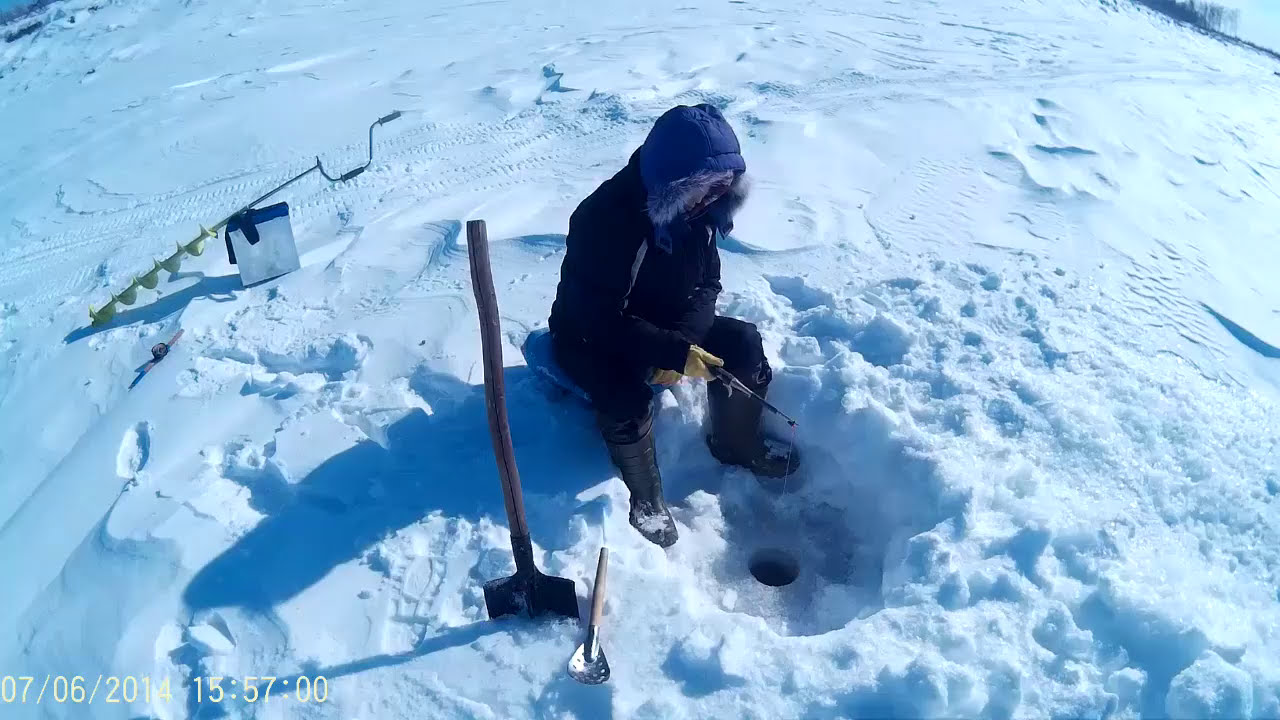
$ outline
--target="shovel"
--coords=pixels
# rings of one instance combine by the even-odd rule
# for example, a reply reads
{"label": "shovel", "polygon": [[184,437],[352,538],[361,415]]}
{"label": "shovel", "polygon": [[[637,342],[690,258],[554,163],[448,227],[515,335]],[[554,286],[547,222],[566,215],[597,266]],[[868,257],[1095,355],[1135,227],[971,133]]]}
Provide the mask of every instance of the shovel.
{"label": "shovel", "polygon": [[467,222],[467,242],[471,273],[481,328],[486,403],[493,447],[504,493],[504,502],[511,533],[511,542],[516,568],[515,575],[486,582],[483,589],[487,609],[491,620],[502,616],[524,614],[532,618],[548,612],[576,619],[580,618],[575,584],[572,580],[545,575],[535,565],[531,540],[526,520],[519,474],[517,469],[506,409],[499,317],[489,258],[487,232],[484,220]]}
{"label": "shovel", "polygon": [[591,613],[586,638],[583,644],[579,645],[569,662],[568,671],[571,677],[583,684],[601,684],[609,679],[610,669],[599,639],[599,628],[604,602],[608,552],[603,546],[600,551],[595,582],[593,588]]}

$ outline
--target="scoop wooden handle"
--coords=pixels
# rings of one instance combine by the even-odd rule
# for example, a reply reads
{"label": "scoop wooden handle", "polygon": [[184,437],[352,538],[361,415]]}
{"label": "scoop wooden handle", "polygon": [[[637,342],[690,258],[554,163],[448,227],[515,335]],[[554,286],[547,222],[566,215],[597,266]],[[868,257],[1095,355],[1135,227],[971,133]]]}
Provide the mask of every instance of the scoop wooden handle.
{"label": "scoop wooden handle", "polygon": [[589,624],[593,626],[598,626],[602,616],[605,594],[608,553],[607,548],[602,547],[600,551],[595,581],[593,586],[592,605]]}

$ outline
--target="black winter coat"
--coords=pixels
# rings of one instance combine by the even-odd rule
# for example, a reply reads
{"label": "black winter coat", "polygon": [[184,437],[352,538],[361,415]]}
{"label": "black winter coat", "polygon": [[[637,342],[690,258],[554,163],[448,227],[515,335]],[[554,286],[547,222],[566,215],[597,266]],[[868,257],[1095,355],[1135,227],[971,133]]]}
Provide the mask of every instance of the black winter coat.
{"label": "black winter coat", "polygon": [[715,233],[709,223],[696,226],[692,241],[676,243],[668,253],[654,246],[654,229],[646,210],[648,194],[642,181],[637,150],[626,167],[604,183],[581,203],[570,218],[566,255],[548,326],[558,342],[580,341],[604,355],[627,356],[629,365],[683,371],[690,345],[701,342],[715,319],[715,306],[720,290],[720,264]]}

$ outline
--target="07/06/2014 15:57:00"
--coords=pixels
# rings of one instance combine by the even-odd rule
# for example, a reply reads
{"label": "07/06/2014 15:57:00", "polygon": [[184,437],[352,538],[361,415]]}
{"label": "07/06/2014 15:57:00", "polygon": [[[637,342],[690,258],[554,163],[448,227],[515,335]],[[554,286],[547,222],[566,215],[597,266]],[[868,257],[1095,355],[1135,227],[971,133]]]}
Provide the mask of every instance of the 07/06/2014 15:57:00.
{"label": "07/06/2014 15:57:00", "polygon": [[328,697],[328,680],[322,676],[310,677],[300,676],[293,680],[264,677],[246,676],[242,679],[213,676],[194,678],[197,704],[207,700],[214,703],[239,700],[250,703],[295,700],[302,702],[324,703]]}

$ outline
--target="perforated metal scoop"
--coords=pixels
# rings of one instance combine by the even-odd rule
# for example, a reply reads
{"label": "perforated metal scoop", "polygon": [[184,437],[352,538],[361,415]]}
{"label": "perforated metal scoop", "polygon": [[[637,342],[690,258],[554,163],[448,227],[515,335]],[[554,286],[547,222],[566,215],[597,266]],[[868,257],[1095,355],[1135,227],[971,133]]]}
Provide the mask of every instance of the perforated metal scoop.
{"label": "perforated metal scoop", "polygon": [[584,684],[602,684],[610,678],[610,669],[600,641],[599,628],[604,603],[608,552],[603,546],[600,551],[595,582],[593,588],[591,613],[586,638],[583,644],[579,645],[570,660],[568,670],[571,677]]}

